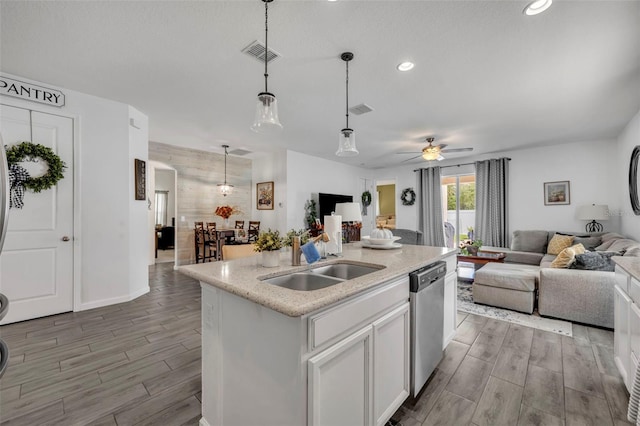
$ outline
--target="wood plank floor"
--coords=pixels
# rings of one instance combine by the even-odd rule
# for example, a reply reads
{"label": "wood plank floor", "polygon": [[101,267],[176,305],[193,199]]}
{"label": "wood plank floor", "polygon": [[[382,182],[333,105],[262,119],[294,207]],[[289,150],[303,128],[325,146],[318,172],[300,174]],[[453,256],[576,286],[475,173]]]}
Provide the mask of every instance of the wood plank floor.
{"label": "wood plank floor", "polygon": [[[0,327],[0,335],[9,345],[11,352],[10,365],[0,384],[0,424],[9,425],[197,425],[201,411],[201,370],[200,289],[197,282],[174,271],[171,264],[160,264],[150,268],[150,293],[130,302],[83,312],[58,315]],[[408,401],[395,413],[393,420],[405,426],[426,425],[502,425],[625,424],[628,395],[613,363],[613,333],[574,324],[574,338],[569,338],[479,316],[460,313],[458,334],[417,401]]]}
{"label": "wood plank floor", "polygon": [[404,426],[456,425],[520,425],[627,425],[626,413],[629,396],[613,361],[613,332],[581,325],[573,324],[573,338],[470,314],[458,312],[459,329],[455,339],[446,348],[444,356],[418,400],[407,400],[391,419]]}

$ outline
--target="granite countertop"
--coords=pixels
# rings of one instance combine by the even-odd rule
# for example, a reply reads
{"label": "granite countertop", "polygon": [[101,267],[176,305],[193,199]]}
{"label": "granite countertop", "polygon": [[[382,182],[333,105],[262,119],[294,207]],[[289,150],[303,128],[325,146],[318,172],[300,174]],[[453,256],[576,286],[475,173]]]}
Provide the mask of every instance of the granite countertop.
{"label": "granite countertop", "polygon": [[640,280],[640,258],[631,256],[632,257],[624,257],[614,256],[612,258],[616,264],[617,264],[628,273],[632,276],[639,280]]}
{"label": "granite countertop", "polygon": [[361,243],[343,244],[343,256],[338,258],[333,257],[314,263],[312,267],[345,262],[367,265],[380,266],[384,268],[369,274],[328,287],[312,291],[297,291],[265,283],[259,280],[296,272],[305,271],[308,267],[302,259],[303,266],[291,267],[291,252],[281,252],[280,257],[280,266],[272,268],[261,267],[261,255],[232,260],[182,266],[178,270],[193,278],[247,299],[286,315],[296,317],[315,311],[389,280],[408,273],[455,253],[456,249],[437,247],[405,245],[399,249],[385,250],[363,248]]}

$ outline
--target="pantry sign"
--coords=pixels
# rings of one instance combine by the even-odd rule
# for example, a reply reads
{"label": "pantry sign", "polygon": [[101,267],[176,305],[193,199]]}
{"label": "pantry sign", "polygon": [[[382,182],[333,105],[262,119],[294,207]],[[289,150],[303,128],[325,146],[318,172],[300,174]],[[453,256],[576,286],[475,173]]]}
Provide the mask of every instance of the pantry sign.
{"label": "pantry sign", "polygon": [[41,103],[53,106],[60,107],[64,106],[65,102],[65,95],[60,91],[41,86],[23,82],[2,76],[0,76],[0,94],[19,98]]}

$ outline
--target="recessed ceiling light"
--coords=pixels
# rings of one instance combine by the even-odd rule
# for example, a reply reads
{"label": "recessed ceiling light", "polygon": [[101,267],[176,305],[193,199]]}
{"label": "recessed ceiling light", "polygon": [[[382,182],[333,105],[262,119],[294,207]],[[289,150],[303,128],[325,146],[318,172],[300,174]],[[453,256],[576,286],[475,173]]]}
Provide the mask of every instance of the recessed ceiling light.
{"label": "recessed ceiling light", "polygon": [[403,62],[398,65],[397,68],[400,71],[408,71],[414,68],[414,63],[410,62],[406,61],[408,62]]}
{"label": "recessed ceiling light", "polygon": [[552,0],[535,0],[527,5],[523,11],[524,14],[531,16],[536,15],[543,12],[549,8],[552,4]]}

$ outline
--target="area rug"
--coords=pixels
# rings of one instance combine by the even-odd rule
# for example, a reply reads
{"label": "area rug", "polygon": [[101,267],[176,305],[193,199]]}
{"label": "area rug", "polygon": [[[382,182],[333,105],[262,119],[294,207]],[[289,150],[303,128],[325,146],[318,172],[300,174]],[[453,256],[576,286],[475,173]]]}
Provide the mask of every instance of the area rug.
{"label": "area rug", "polygon": [[522,325],[567,336],[572,337],[572,326],[571,322],[554,319],[540,317],[536,310],[532,315],[521,313],[505,309],[484,305],[474,303],[472,295],[472,284],[464,281],[458,281],[458,292],[457,296],[458,300],[458,310],[464,312],[505,321]]}

